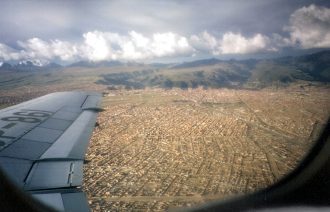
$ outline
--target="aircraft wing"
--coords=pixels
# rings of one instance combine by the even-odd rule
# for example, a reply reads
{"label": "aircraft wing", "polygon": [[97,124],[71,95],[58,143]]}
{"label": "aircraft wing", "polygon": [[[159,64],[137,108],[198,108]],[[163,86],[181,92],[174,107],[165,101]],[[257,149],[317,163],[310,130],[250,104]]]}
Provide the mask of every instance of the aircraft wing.
{"label": "aircraft wing", "polygon": [[83,165],[85,153],[97,118],[97,113],[100,109],[101,95],[96,93],[76,92],[59,92],[40,97],[5,109],[0,110],[0,167],[15,184],[22,189],[31,193],[34,197],[60,211],[89,211],[87,200],[83,192],[78,188],[82,185],[83,173]]}

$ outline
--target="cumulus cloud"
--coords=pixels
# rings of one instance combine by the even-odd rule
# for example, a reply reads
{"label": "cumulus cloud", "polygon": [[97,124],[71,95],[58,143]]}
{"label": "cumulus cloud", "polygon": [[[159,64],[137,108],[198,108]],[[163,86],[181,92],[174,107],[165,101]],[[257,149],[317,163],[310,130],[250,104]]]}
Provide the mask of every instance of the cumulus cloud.
{"label": "cumulus cloud", "polygon": [[243,54],[252,53],[269,50],[269,38],[261,34],[257,34],[249,38],[242,35],[229,32],[218,38],[205,31],[198,35],[192,35],[189,39],[185,37],[172,32],[160,33],[155,33],[149,36],[146,36],[138,32],[132,31],[125,35],[111,32],[92,31],[82,34],[82,43],[72,43],[56,39],[56,40],[45,41],[39,38],[32,38],[25,41],[18,41],[17,43],[21,50],[14,49],[4,44],[0,44],[0,58],[4,60],[37,59],[51,60],[55,59],[63,61],[89,60],[93,61],[110,60],[141,60],[158,58],[163,57],[190,56],[200,52],[206,52],[214,55],[225,54]]}
{"label": "cumulus cloud", "polygon": [[82,46],[83,54],[83,55],[91,60],[102,60],[109,59],[110,54],[111,50],[111,45],[107,44],[112,40],[110,40],[106,38],[111,37],[110,35],[106,36],[106,34],[99,32],[88,32],[83,35],[84,39],[84,46]]}
{"label": "cumulus cloud", "polygon": [[171,32],[163,33],[155,33],[148,37],[140,33],[133,31],[130,32],[126,35],[122,35],[117,33],[96,31],[83,33],[83,42],[79,43],[74,43],[58,40],[45,41],[39,38],[32,38],[25,41],[18,41],[17,43],[21,50],[15,50],[4,44],[0,44],[0,58],[4,60],[35,59],[58,59],[64,61],[72,61],[80,59],[93,61],[108,60],[136,60],[151,59],[159,57],[186,55],[191,55],[194,50],[190,45],[187,38]]}
{"label": "cumulus cloud", "polygon": [[245,37],[240,34],[236,34],[231,32],[224,34],[220,42],[220,52],[224,54],[239,54],[254,53],[262,51],[266,51],[268,47],[269,39],[268,37],[260,34],[257,34],[250,38]]}
{"label": "cumulus cloud", "polygon": [[173,32],[155,33],[147,35],[135,31],[131,31],[126,34],[102,31],[91,31],[82,34],[81,42],[70,42],[57,39],[49,40],[44,40],[36,37],[22,41],[17,41],[17,45],[20,49],[15,49],[5,44],[0,43],[0,59],[5,61],[12,60],[32,59],[59,60],[69,62],[80,60],[89,60],[93,61],[108,60],[145,60],[163,57],[192,56],[201,53],[217,55],[226,54],[248,54],[262,52],[277,51],[281,48],[288,46],[299,46],[302,48],[325,48],[330,47],[330,8],[312,5],[298,9],[290,15],[289,25],[284,29],[289,32],[289,36],[285,37],[277,33],[267,36],[261,33],[256,33],[250,37],[243,34],[229,31],[217,36],[205,31],[199,34],[186,37]]}
{"label": "cumulus cloud", "polygon": [[23,51],[19,51],[12,48],[4,44],[0,43],[0,59],[3,59],[4,61],[13,60],[17,60],[21,59],[24,54],[25,56],[25,52]]}
{"label": "cumulus cloud", "polygon": [[218,41],[213,35],[209,34],[206,30],[199,35],[193,35],[190,37],[190,41],[194,47],[195,48],[202,51],[214,51],[216,48],[217,50],[218,42]]}
{"label": "cumulus cloud", "polygon": [[273,51],[277,49],[271,46],[270,38],[264,35],[260,34],[256,34],[251,37],[246,37],[238,33],[228,32],[223,35],[219,38],[217,38],[205,31],[199,35],[195,35],[191,36],[190,40],[191,40],[193,46],[197,49],[203,51],[210,51],[213,55],[226,54],[244,54],[260,52],[267,51]]}
{"label": "cumulus cloud", "polygon": [[313,4],[307,7],[303,7],[297,10],[291,15],[290,20],[290,24],[288,27],[284,28],[290,32],[291,42],[299,45],[303,48],[326,48],[330,47],[330,9],[325,7],[317,6]]}
{"label": "cumulus cloud", "polygon": [[170,32],[171,33],[157,33],[153,35],[153,37],[151,47],[151,52],[159,57],[164,56],[172,55],[176,52],[180,54],[182,54],[189,53],[192,49],[188,43],[187,38],[180,36]]}
{"label": "cumulus cloud", "polygon": [[[320,6],[313,5],[300,7],[308,1],[265,1],[261,6],[259,0],[254,2],[241,0],[234,3],[230,0],[220,1],[194,1],[193,3],[184,1],[170,1],[166,0],[158,1],[142,0],[137,3],[129,1],[110,1],[100,4],[90,1],[78,4],[72,1],[45,1],[46,3],[38,1],[21,1],[14,3],[9,0],[2,0],[0,10],[0,27],[7,30],[0,31],[0,36],[5,43],[0,43],[0,60],[11,60],[40,59],[70,62],[80,60],[146,60],[163,57],[190,56],[194,55],[251,54],[259,52],[276,51],[284,47],[303,48],[330,48],[330,13],[329,4],[322,0],[312,1]],[[99,29],[91,32],[90,29]],[[14,41],[16,45],[10,46]],[[40,13],[35,11],[45,11]],[[66,41],[67,37],[71,41]]]}
{"label": "cumulus cloud", "polygon": [[29,59],[33,58],[40,59],[59,59],[65,61],[72,61],[75,59],[78,52],[77,48],[75,45],[68,42],[63,41],[59,40],[52,40],[48,42],[38,38],[33,38],[25,41],[19,41],[17,42],[18,44],[22,49],[18,55],[18,59]]}
{"label": "cumulus cloud", "polygon": [[159,57],[169,56],[188,55],[192,53],[193,49],[189,44],[187,38],[171,32],[163,33],[156,33],[149,37],[134,31],[129,32],[128,35],[120,35],[116,33],[95,31],[86,33],[83,35],[84,39],[84,44],[82,47],[83,55],[92,60],[110,60],[108,59],[134,60],[149,59]]}

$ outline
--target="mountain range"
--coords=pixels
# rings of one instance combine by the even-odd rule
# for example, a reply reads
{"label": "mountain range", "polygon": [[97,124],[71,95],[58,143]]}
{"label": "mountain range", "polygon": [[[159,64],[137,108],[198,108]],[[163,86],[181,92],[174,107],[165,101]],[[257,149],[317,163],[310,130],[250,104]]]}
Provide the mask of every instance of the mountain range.
{"label": "mountain range", "polygon": [[166,88],[175,87],[185,88],[202,86],[207,87],[247,87],[258,88],[276,84],[282,86],[298,81],[313,81],[326,83],[330,82],[330,50],[307,55],[292,57],[285,57],[270,59],[229,60],[221,60],[214,58],[174,64],[168,64],[156,63],[147,65],[133,62],[107,61],[79,61],[67,66],[62,66],[55,63],[42,63],[37,60],[28,60],[22,61],[12,64],[4,62],[0,62],[0,71],[52,71],[61,70],[74,67],[92,69],[101,67],[105,70],[115,67],[125,67],[130,66],[136,68],[136,71],[124,72],[120,71],[116,73],[102,74],[103,80],[99,80],[98,83],[114,86],[122,86],[136,88],[141,88],[147,86],[157,86]]}
{"label": "mountain range", "polygon": [[324,51],[313,54],[296,57],[285,57],[273,59],[261,60],[249,59],[251,60],[228,60],[226,61],[213,58],[205,60],[199,60],[172,65],[165,68],[157,68],[147,71],[124,72],[104,74],[103,79],[98,81],[99,83],[111,86],[123,86],[127,88],[142,88],[147,86],[168,88],[177,87],[185,89],[189,87],[195,88],[199,86],[217,88],[221,87],[236,88],[249,88],[253,89],[271,86],[286,86],[292,83],[300,81],[311,82],[330,83],[330,51]]}
{"label": "mountain range", "polygon": [[39,71],[58,70],[64,67],[56,63],[42,63],[38,60],[22,60],[24,61],[20,61],[14,64],[9,63],[5,62],[0,63],[0,71]]}

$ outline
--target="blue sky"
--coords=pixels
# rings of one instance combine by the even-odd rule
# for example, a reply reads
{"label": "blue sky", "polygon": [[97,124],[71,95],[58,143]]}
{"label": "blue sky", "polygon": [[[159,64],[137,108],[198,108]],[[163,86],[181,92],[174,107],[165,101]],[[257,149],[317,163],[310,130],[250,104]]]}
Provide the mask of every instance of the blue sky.
{"label": "blue sky", "polygon": [[330,45],[330,2],[325,0],[312,1],[298,0],[250,0],[229,0],[225,1],[197,0],[188,1],[184,0],[161,0],[153,1],[149,0],[129,1],[124,0],[110,1],[42,1],[31,0],[11,1],[1,0],[0,5],[0,61],[10,61],[34,59],[64,63],[69,63],[81,60],[115,60],[149,62],[151,61],[190,60],[206,57],[231,58],[239,58],[261,56],[278,56],[318,49],[328,49]]}

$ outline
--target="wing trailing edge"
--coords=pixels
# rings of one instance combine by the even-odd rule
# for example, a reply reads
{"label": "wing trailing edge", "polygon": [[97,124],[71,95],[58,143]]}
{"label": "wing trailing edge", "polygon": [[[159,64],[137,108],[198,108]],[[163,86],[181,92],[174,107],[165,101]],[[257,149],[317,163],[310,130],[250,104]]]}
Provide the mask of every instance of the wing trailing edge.
{"label": "wing trailing edge", "polygon": [[60,92],[47,95],[24,103],[0,110],[0,167],[17,186],[31,193],[34,197],[60,211],[90,211],[87,204],[85,194],[78,189],[82,185],[83,175],[83,163],[85,155],[95,124],[98,112],[101,111],[101,95],[97,93],[79,92]]}

